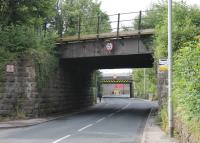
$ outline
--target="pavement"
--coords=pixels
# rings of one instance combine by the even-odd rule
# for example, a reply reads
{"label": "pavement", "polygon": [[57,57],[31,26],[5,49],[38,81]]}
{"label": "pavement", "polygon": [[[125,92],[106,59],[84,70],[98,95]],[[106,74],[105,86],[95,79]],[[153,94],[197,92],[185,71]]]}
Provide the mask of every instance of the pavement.
{"label": "pavement", "polygon": [[146,124],[143,134],[141,143],[180,143],[174,138],[170,138],[166,133],[162,131],[156,120],[156,116],[154,116],[153,109],[151,113],[150,113],[147,121]]}
{"label": "pavement", "polygon": [[51,117],[47,118],[42,118],[26,120],[22,120],[3,122],[0,123],[0,143],[67,143],[80,143],[84,142],[91,143],[158,143],[178,143],[173,140],[168,138],[160,129],[158,125],[156,125],[155,118],[149,113],[151,108],[155,108],[157,105],[156,103],[144,100],[131,99],[127,98],[103,98],[102,103],[98,103],[97,105],[80,112],[78,112],[64,116]]}

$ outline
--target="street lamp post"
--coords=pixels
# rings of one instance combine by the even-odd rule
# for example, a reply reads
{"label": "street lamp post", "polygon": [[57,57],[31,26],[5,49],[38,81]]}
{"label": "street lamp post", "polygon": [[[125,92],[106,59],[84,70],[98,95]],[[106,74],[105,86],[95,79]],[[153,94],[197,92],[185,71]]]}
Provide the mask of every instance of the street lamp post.
{"label": "street lamp post", "polygon": [[172,137],[173,137],[173,132],[174,128],[173,123],[173,112],[172,95],[172,0],[168,0],[168,68],[169,66],[168,75],[168,110],[169,126],[169,136]]}

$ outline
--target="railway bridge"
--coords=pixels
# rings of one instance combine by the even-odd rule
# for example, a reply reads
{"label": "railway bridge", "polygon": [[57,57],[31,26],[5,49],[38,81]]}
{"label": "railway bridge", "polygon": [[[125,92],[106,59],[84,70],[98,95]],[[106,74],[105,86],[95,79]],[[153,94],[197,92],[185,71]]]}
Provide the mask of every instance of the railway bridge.
{"label": "railway bridge", "polygon": [[[81,108],[87,107],[93,104],[95,91],[94,89],[95,85],[94,80],[94,71],[101,69],[126,68],[145,68],[152,67],[154,61],[153,56],[152,37],[154,33],[154,29],[146,28],[142,28],[142,12],[137,13],[128,13],[112,15],[112,16],[116,17],[116,20],[109,20],[112,29],[102,30],[103,26],[99,16],[97,18],[96,26],[93,25],[90,27],[97,28],[90,33],[82,32],[83,26],[79,21],[74,35],[61,36],[57,41],[57,47],[60,58],[59,65],[54,75],[51,76],[45,87],[41,90],[37,89],[36,75],[34,66],[26,59],[16,63],[15,72],[13,73],[7,73],[5,80],[5,95],[1,101],[0,115],[1,114],[7,115],[17,108],[13,106],[19,106],[27,116],[38,116],[64,112],[69,112]],[[129,22],[133,26],[133,20],[138,22],[137,27],[135,26],[124,27],[124,22]],[[15,98],[10,99],[10,97],[21,97],[21,96],[26,97],[19,100]],[[132,14],[140,15],[135,17],[128,16]],[[122,19],[125,16],[131,19]],[[24,74],[25,72],[27,76],[19,76]]]}

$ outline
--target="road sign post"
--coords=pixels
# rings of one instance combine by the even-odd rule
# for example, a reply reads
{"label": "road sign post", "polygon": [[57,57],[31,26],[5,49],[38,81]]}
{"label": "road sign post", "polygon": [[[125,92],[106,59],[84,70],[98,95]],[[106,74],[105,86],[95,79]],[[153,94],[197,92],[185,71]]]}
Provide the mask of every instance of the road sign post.
{"label": "road sign post", "polygon": [[169,67],[168,74],[168,110],[169,126],[169,136],[172,137],[173,137],[173,129],[174,131],[173,122],[173,112],[172,95],[172,0],[168,0],[168,69]]}

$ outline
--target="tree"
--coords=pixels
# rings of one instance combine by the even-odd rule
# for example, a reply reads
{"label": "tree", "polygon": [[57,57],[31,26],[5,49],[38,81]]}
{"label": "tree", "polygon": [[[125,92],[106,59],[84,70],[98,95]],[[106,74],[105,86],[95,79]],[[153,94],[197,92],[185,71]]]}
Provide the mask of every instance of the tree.
{"label": "tree", "polygon": [[54,15],[55,11],[55,6],[56,0],[36,0],[32,1],[22,0],[1,0],[0,5],[0,24],[5,26],[10,25],[29,25],[39,26],[43,24],[48,21],[51,21],[51,19]]}
{"label": "tree", "polygon": [[[199,43],[200,40],[198,35],[200,35],[200,9],[195,6],[189,6],[184,2],[174,2],[172,10],[173,26],[173,39],[172,43],[173,51],[173,62],[174,60],[173,69],[174,74],[173,79],[173,102],[176,115],[183,123],[187,125],[188,129],[200,140],[200,131],[198,127],[200,126],[199,111],[200,113],[200,91],[199,76],[200,72],[199,61],[200,50]],[[163,58],[167,58],[167,48],[168,44],[167,37],[167,27],[168,23],[167,14],[167,2],[155,4],[147,14],[146,17],[147,19],[143,21],[142,26],[151,26],[155,28],[154,44],[155,46],[154,53],[156,60]],[[161,112],[162,124],[167,124],[167,106],[163,105]]]}
{"label": "tree", "polygon": [[99,15],[100,23],[100,32],[106,32],[111,30],[111,27],[109,22],[109,17],[105,13],[101,11],[100,7],[101,3],[94,2],[91,0],[65,0],[62,7],[62,14],[61,14],[63,19],[64,29],[66,35],[73,35],[78,34],[79,24],[80,23],[81,28],[80,30],[81,34],[93,34],[97,32],[97,27],[98,17]]}
{"label": "tree", "polygon": [[[135,91],[137,94],[137,96],[145,98],[145,94],[151,94],[156,95],[156,72],[154,68],[146,68],[145,71],[146,69],[145,74],[145,78],[144,75],[144,69],[133,69],[133,79],[135,82]],[[146,82],[147,83],[144,83],[144,77]],[[145,84],[145,88],[146,87],[144,92],[144,84]]]}
{"label": "tree", "polygon": [[[175,51],[179,49],[183,43],[187,41],[200,34],[200,10],[198,7],[194,6],[189,6],[184,2],[174,2],[173,5],[173,34],[173,50]],[[167,54],[167,6],[167,2],[162,3],[154,4],[147,13],[143,17],[141,24],[141,29],[150,28],[155,28],[156,33],[155,34],[154,46],[155,48],[155,58],[159,59],[160,58],[166,58]],[[135,28],[137,24],[138,23],[134,23]]]}

